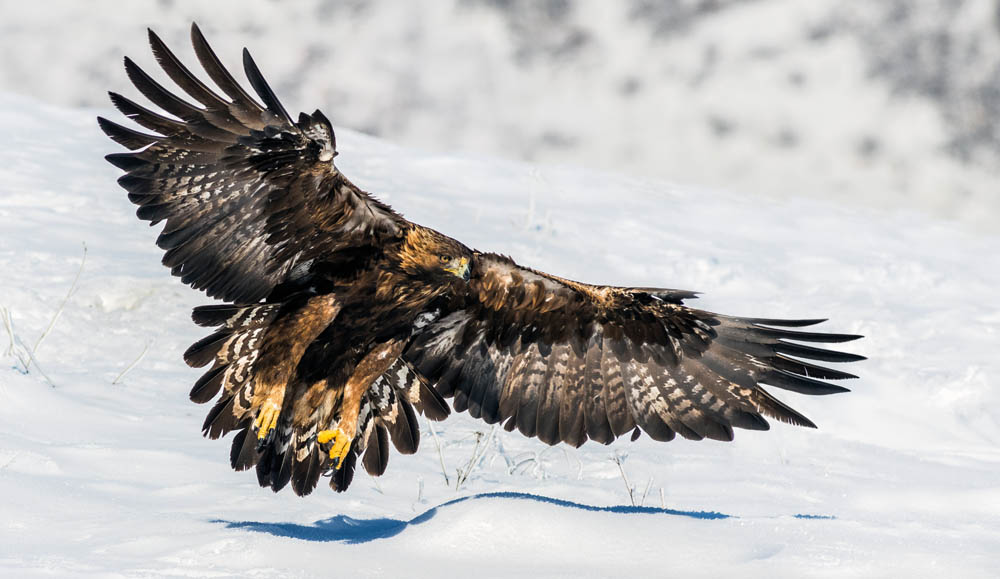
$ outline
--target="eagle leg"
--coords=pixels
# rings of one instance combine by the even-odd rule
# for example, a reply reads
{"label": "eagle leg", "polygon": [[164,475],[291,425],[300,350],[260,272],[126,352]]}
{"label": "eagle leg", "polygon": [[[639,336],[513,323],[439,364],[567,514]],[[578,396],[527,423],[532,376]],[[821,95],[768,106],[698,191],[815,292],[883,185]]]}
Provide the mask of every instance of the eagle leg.
{"label": "eagle leg", "polygon": [[357,433],[358,416],[360,412],[361,399],[369,384],[362,386],[357,379],[358,373],[356,371],[346,385],[341,403],[340,418],[335,427],[327,430],[322,430],[317,433],[317,442],[321,445],[331,445],[328,451],[329,457],[338,471],[343,464],[353,440]]}
{"label": "eagle leg", "polygon": [[320,431],[317,435],[317,442],[322,445],[331,444],[330,448],[328,452],[330,459],[333,461],[335,469],[339,469],[343,463],[350,449],[353,440],[353,436],[346,433],[339,427],[334,429]]}
{"label": "eagle leg", "polygon": [[362,398],[376,379],[384,373],[398,358],[402,352],[405,342],[400,340],[391,340],[373,347],[356,366],[345,386],[339,413],[340,417],[335,428],[321,431],[317,434],[317,442],[322,445],[330,443],[329,456],[337,470],[343,464],[357,431]]}
{"label": "eagle leg", "polygon": [[307,348],[333,320],[342,308],[333,294],[310,297],[306,303],[293,312],[278,316],[267,331],[256,364],[264,369],[256,379],[250,408],[257,413],[253,425],[257,433],[257,449],[262,452],[274,438],[274,432],[284,405],[287,385],[296,374],[296,368]]}
{"label": "eagle leg", "polygon": [[261,405],[256,419],[254,423],[254,427],[257,431],[258,445],[258,450],[263,450],[272,440],[281,410],[281,403],[284,397],[284,387],[273,389],[271,393],[268,397]]}

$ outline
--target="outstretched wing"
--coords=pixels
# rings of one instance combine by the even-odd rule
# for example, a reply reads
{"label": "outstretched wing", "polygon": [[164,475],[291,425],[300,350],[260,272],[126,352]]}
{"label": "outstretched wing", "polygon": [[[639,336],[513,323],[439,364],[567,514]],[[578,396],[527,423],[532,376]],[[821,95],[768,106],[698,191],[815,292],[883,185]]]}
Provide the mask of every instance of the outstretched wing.
{"label": "outstretched wing", "polygon": [[386,237],[397,235],[406,220],[344,178],[333,164],[337,146],[332,126],[322,113],[302,114],[294,123],[275,96],[247,51],[243,53],[245,73],[264,106],[257,103],[221,64],[197,27],[192,25],[192,39],[197,56],[208,75],[228,98],[223,98],[192,74],[151,30],[149,36],[153,52],[165,72],[197,105],[174,95],[151,78],[130,59],[125,59],[126,72],[138,91],[172,117],[153,112],[114,92],[110,99],[121,112],[154,134],[144,133],[98,118],[101,127],[107,135],[133,152],[108,155],[107,160],[127,173],[118,180],[138,207],[137,216],[152,223],[167,222],[156,243],[166,251],[162,262],[186,283],[226,302],[248,303],[258,301],[316,257],[359,246],[376,245]]}
{"label": "outstretched wing", "polygon": [[677,434],[690,439],[733,440],[733,427],[760,430],[770,427],[763,416],[814,428],[814,423],[766,392],[762,384],[808,394],[827,394],[847,390],[823,380],[856,377],[798,359],[838,362],[856,361],[864,357],[799,344],[847,342],[861,336],[795,331],[784,328],[816,324],[823,320],[772,320],[729,317],[686,307],[681,302],[694,294],[684,291],[590,286],[516,266],[508,257],[478,254],[466,297],[442,309],[439,319],[416,336],[403,355],[446,397],[452,396],[455,409],[520,432],[554,445],[561,440],[577,447],[589,439],[608,444],[624,433],[644,431],[656,440],[670,440]]}

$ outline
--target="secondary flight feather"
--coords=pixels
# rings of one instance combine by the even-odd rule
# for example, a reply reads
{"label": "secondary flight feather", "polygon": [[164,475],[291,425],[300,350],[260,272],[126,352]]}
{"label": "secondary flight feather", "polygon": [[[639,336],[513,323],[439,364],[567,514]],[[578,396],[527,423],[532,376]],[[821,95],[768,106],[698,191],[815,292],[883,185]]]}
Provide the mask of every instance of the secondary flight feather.
{"label": "secondary flight feather", "polygon": [[298,495],[310,494],[325,473],[337,492],[350,486],[359,457],[366,471],[377,477],[387,469],[390,445],[402,454],[415,453],[420,439],[417,414],[442,421],[453,409],[551,444],[610,443],[619,436],[733,440],[733,428],[767,430],[766,417],[813,428],[813,422],[766,391],[764,385],[814,396],[847,390],[830,382],[856,376],[815,362],[852,362],[863,357],[812,345],[852,341],[860,336],[798,330],[824,320],[782,320],[725,316],[683,305],[694,293],[680,290],[599,286],[572,281],[518,265],[509,257],[477,251],[436,231],[411,222],[352,183],[335,167],[336,139],[330,122],[320,111],[290,117],[245,49],[242,62],[255,99],[224,67],[196,25],[190,32],[196,56],[215,89],[198,79],[151,30],[148,37],[157,62],[185,96],[169,91],[126,57],[125,71],[137,90],[163,112],[153,111],[119,94],[110,93],[113,104],[142,131],[99,118],[103,132],[130,152],[110,154],[106,159],[126,173],[118,179],[143,220],[164,224],[156,242],[164,251],[163,263],[183,282],[225,303],[195,308],[193,321],[216,330],[186,350],[187,364],[209,368],[190,391],[195,403],[215,402],[204,423],[204,433],[213,439],[235,431],[230,458],[235,469],[255,468],[260,485],[278,491],[290,484]]}

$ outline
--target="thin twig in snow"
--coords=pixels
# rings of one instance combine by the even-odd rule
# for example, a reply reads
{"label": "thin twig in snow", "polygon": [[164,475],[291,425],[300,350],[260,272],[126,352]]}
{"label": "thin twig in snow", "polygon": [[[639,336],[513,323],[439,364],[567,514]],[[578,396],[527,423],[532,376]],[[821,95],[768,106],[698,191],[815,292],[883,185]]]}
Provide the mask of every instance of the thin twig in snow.
{"label": "thin twig in snow", "polygon": [[441,470],[446,482],[446,486],[450,486],[450,479],[448,475],[443,455],[441,443],[432,422],[428,421],[427,423],[430,431],[435,442],[441,466]]}
{"label": "thin twig in snow", "polygon": [[502,458],[503,458],[507,466],[508,472],[509,473],[512,466],[513,466],[514,462],[510,456],[509,457],[507,453],[502,441],[502,438],[497,438],[497,454]]}
{"label": "thin twig in snow", "polygon": [[493,439],[498,425],[494,425],[482,444],[483,440],[483,433],[479,431],[476,432],[476,446],[474,447],[473,454],[463,473],[460,469],[456,485],[456,491],[466,482],[473,471],[482,462],[489,447],[489,442]]}
{"label": "thin twig in snow", "polygon": [[614,462],[618,465],[619,469],[627,490],[632,506],[636,506],[634,495],[634,489],[629,480],[623,466],[624,459],[624,455],[616,452],[613,458]]}
{"label": "thin twig in snow", "polygon": [[29,352],[31,361],[35,361],[34,355],[43,340],[49,333],[52,329],[60,316],[68,300],[75,291],[78,281],[83,271],[87,255],[87,247],[85,242],[83,245],[83,255],[80,266],[66,295],[61,302],[49,324],[36,341],[34,345]]}
{"label": "thin twig in snow", "polygon": [[41,375],[52,387],[56,387],[55,383],[52,380],[42,369],[36,359],[31,352],[23,342],[20,338],[16,338],[18,344],[20,344],[24,351],[28,356],[29,362],[33,362],[37,369]]}
{"label": "thin twig in snow", "polygon": [[476,431],[475,433],[476,440],[472,455],[463,473],[463,469],[457,469],[456,488],[455,486],[456,492],[467,478],[472,469],[478,454],[479,448],[484,434],[480,431]]}
{"label": "thin twig in snow", "polygon": [[649,491],[653,482],[653,478],[651,475],[645,488],[640,500],[639,506],[643,506]]}
{"label": "thin twig in snow", "polygon": [[523,466],[529,464],[535,463],[536,459],[534,457],[530,456],[523,460],[515,463],[509,468],[508,474],[514,474]]}
{"label": "thin twig in snow", "polygon": [[151,343],[150,341],[147,341],[143,349],[137,358],[130,364],[112,381],[112,385],[116,385],[124,376],[128,372],[138,364],[143,358],[147,352]]}
{"label": "thin twig in snow", "polygon": [[0,307],[0,321],[2,321],[10,339],[6,352],[5,350],[5,355],[8,356],[14,355],[14,340],[13,331],[9,319],[8,309],[5,307]]}
{"label": "thin twig in snow", "polygon": [[482,451],[479,458],[476,463],[477,467],[481,465],[490,447],[490,442],[494,439],[497,428],[498,425],[495,424],[491,429],[482,448]]}
{"label": "thin twig in snow", "polygon": [[15,356],[23,368],[23,373],[27,373],[29,361],[21,351],[13,327],[12,314],[8,308],[0,308],[0,317],[2,320],[10,341],[5,354],[8,356]]}

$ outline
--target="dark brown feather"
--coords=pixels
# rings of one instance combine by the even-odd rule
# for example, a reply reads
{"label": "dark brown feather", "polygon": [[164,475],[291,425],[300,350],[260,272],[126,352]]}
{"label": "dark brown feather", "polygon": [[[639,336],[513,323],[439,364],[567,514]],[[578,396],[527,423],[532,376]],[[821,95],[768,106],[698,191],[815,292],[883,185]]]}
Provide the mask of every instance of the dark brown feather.
{"label": "dark brown feather", "polygon": [[397,405],[398,409],[393,420],[380,421],[388,428],[390,439],[397,451],[403,454],[413,454],[419,449],[420,436],[419,425],[412,405],[405,399],[397,398]]}
{"label": "dark brown feather", "polygon": [[231,465],[235,470],[242,471],[250,468],[256,466],[261,457],[261,453],[257,450],[257,442],[250,428],[244,428],[237,433],[233,440],[231,451]]}
{"label": "dark brown feather", "polygon": [[348,453],[344,460],[344,464],[338,469],[334,471],[331,477],[330,485],[337,493],[346,491],[353,480],[355,474],[357,459],[359,455],[358,447],[354,446]]}
{"label": "dark brown feather", "polygon": [[372,476],[381,476],[385,471],[387,467],[389,456],[389,441],[387,429],[380,425],[376,425],[371,431],[367,441],[363,462],[366,471]]}
{"label": "dark brown feather", "polygon": [[117,107],[140,124],[163,135],[146,135],[99,118],[102,129],[112,138],[135,152],[129,157],[120,154],[108,160],[129,172],[119,181],[139,206],[139,217],[153,222],[168,221],[158,244],[167,251],[163,261],[184,283],[230,302],[256,303],[287,278],[296,265],[316,256],[373,244],[373,237],[395,236],[408,222],[346,180],[331,163],[336,153],[333,129],[321,112],[303,116],[294,124],[247,55],[247,74],[268,108],[261,108],[226,72],[195,26],[191,36],[206,72],[234,101],[224,101],[188,70],[154,33],[149,36],[154,55],[171,79],[207,108],[200,108],[180,98],[155,81],[130,59],[124,61],[127,75],[144,96],[180,120],[168,119],[118,95],[111,96]]}
{"label": "dark brown feather", "polygon": [[[589,438],[607,444],[619,436],[643,431],[659,441],[675,438],[732,440],[734,427],[762,430],[768,427],[761,415],[809,427],[813,423],[762,389],[765,384],[809,394],[825,394],[847,390],[825,381],[850,378],[854,375],[802,361],[790,356],[833,362],[857,361],[863,357],[796,343],[838,343],[857,339],[857,335],[785,330],[780,328],[813,325],[820,320],[784,320],[728,317],[682,306],[683,299],[694,297],[692,292],[587,285],[520,267],[506,257],[479,253],[468,297],[417,336],[403,356],[416,362],[443,395],[454,397],[455,410],[465,410],[551,444],[561,441],[577,446]],[[497,400],[494,413],[484,412],[490,399]],[[483,361],[506,359],[511,363],[488,365]]]}

